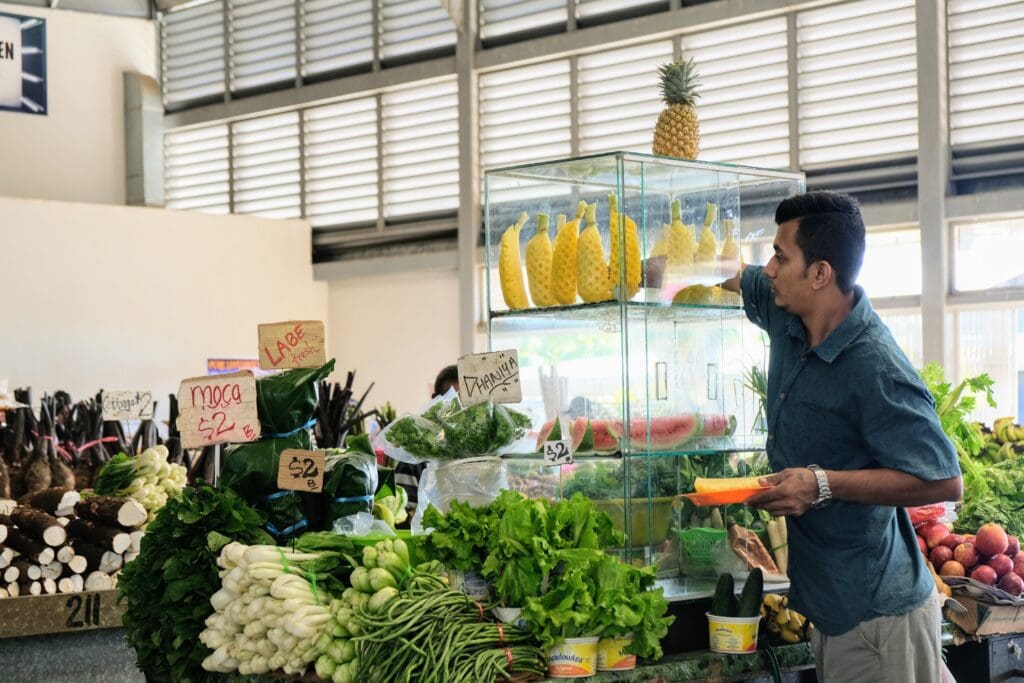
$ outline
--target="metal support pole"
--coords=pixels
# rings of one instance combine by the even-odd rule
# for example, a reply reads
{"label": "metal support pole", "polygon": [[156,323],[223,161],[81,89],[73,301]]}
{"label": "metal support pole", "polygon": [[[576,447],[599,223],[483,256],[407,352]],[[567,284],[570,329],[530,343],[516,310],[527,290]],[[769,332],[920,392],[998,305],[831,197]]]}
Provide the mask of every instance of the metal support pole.
{"label": "metal support pole", "polygon": [[458,237],[459,323],[460,355],[475,352],[476,298],[477,246],[481,223],[481,211],[479,166],[478,79],[475,68],[477,13],[477,3],[472,1],[463,2],[464,19],[456,46],[456,66],[458,85],[459,175]]}

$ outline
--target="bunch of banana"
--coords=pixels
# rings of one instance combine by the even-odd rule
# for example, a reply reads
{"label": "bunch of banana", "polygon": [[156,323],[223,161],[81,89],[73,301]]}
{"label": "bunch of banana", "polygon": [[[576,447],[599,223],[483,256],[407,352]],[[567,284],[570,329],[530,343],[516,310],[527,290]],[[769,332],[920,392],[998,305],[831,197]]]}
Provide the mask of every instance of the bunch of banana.
{"label": "bunch of banana", "polygon": [[769,631],[777,635],[787,643],[809,642],[811,623],[802,615],[788,607],[788,596],[771,593],[765,593],[760,611]]}
{"label": "bunch of banana", "polygon": [[1019,443],[1024,442],[1024,428],[1020,425],[1015,424],[1015,418],[1012,416],[998,418],[993,422],[992,432],[1000,443]]}

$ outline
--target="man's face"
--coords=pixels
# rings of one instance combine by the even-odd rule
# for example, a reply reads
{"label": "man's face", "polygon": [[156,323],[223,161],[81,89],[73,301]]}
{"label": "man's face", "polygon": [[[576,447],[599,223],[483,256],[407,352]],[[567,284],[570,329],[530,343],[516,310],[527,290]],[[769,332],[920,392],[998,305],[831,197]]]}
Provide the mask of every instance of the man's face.
{"label": "man's face", "polygon": [[798,315],[804,310],[812,288],[803,254],[796,242],[796,236],[799,225],[799,220],[793,220],[780,224],[773,244],[774,254],[765,267],[764,272],[771,282],[776,305],[781,309]]}

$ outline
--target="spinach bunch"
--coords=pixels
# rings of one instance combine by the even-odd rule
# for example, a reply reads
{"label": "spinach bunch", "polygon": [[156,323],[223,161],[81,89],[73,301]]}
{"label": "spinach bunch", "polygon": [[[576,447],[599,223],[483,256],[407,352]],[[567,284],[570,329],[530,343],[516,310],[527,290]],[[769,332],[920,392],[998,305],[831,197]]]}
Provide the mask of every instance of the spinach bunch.
{"label": "spinach bunch", "polygon": [[129,644],[136,650],[138,668],[150,675],[179,682],[204,681],[208,676],[201,667],[201,662],[211,651],[198,640],[206,619],[211,613],[210,596],[222,587],[216,562],[220,549],[233,539],[245,544],[272,543],[272,539],[262,530],[263,517],[233,493],[202,485],[195,488],[186,488],[180,498],[171,499],[148,527],[142,542],[140,555],[121,570],[118,591],[128,606],[123,621]]}

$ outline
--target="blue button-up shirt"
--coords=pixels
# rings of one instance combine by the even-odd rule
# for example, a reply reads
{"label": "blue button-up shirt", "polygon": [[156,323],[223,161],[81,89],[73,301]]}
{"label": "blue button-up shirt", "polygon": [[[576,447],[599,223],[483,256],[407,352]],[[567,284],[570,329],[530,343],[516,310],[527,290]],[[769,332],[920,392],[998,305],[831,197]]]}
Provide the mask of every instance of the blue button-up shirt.
{"label": "blue button-up shirt", "polygon": [[[799,318],[777,308],[762,267],[746,267],[740,283],[747,318],[768,332],[770,349],[767,396],[767,451],[774,470],[816,464],[827,470],[895,469],[929,481],[960,476],[955,448],[941,429],[930,392],[875,312],[862,289],[855,288],[855,304],[843,322],[817,346],[808,350],[807,332]],[[826,635],[838,635],[873,617],[906,613],[926,599],[935,588],[918,547],[908,514],[901,508],[835,500],[830,506],[787,519],[790,555],[791,603]]]}

